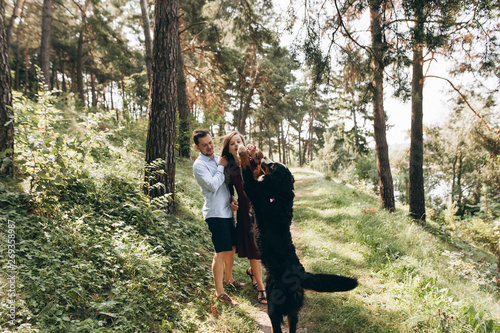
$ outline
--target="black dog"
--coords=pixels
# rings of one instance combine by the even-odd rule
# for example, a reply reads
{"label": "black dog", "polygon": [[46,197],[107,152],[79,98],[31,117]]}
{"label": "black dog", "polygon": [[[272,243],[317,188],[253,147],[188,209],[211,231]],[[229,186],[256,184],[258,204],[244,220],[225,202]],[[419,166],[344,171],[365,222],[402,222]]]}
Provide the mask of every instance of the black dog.
{"label": "black dog", "polygon": [[353,289],[357,286],[357,279],[342,276],[325,274],[314,274],[306,272],[295,252],[290,230],[293,215],[294,179],[291,173],[283,164],[275,163],[264,157],[260,151],[255,158],[260,162],[261,170],[252,172],[250,168],[249,156],[244,147],[240,146],[238,151],[241,161],[245,192],[252,203],[255,212],[256,222],[255,234],[262,261],[266,269],[266,289],[268,305],[268,314],[272,323],[274,333],[282,332],[281,325],[284,315],[288,316],[289,333],[296,332],[299,311],[303,304],[304,290],[307,289],[319,292],[330,292],[347,291]]}

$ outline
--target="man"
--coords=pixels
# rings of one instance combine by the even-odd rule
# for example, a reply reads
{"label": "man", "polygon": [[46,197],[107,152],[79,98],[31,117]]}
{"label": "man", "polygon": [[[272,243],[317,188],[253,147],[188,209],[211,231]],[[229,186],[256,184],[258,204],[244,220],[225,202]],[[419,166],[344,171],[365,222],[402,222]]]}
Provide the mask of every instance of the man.
{"label": "man", "polygon": [[229,283],[241,286],[242,284],[235,281],[232,275],[232,269],[234,260],[235,246],[235,226],[232,212],[237,210],[237,202],[231,202],[231,197],[228,186],[225,182],[224,169],[228,162],[225,157],[220,157],[214,154],[214,145],[209,131],[205,129],[197,129],[193,131],[193,139],[196,149],[200,151],[200,155],[195,161],[193,165],[193,174],[197,182],[200,186],[205,200],[202,212],[205,220],[212,234],[212,241],[214,246],[215,252],[212,264],[212,270],[215,287],[215,296],[221,301],[233,305],[239,304],[231,299],[224,291],[224,283]]}

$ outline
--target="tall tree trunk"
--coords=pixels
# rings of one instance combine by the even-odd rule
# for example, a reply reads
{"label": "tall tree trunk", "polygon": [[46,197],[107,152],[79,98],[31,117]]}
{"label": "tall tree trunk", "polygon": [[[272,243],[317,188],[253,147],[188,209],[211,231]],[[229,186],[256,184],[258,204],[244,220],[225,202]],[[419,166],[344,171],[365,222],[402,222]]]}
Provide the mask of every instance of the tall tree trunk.
{"label": "tall tree trunk", "polygon": [[415,16],[413,56],[412,98],[411,125],[411,131],[409,175],[409,210],[410,216],[421,221],[425,221],[425,202],[423,172],[423,109],[422,105],[423,97],[423,86],[424,82],[423,73],[423,48],[422,44],[423,38],[423,14],[421,6],[417,5]]}
{"label": "tall tree trunk", "polygon": [[90,74],[91,85],[92,103],[92,107],[96,108],[98,104],[97,97],[96,89],[95,84],[95,79],[94,74],[92,71]]}
{"label": "tall tree trunk", "polygon": [[76,78],[76,65],[73,61],[71,71],[71,91],[72,93],[76,93],[77,89],[76,84],[77,79]]}
{"label": "tall tree trunk", "polygon": [[241,96],[244,97],[243,103],[240,109],[240,114],[238,118],[237,129],[240,133],[245,134],[246,132],[246,121],[250,112],[250,107],[255,90],[257,85],[259,73],[259,65],[260,64],[256,63],[256,68],[251,73],[251,82],[249,87],[248,92],[245,97],[243,90]]}
{"label": "tall tree trunk", "polygon": [[124,78],[122,74],[121,81],[121,85],[122,105],[122,115],[124,119],[128,122],[130,114],[129,109],[129,104],[126,95],[125,89]]}
{"label": "tall tree trunk", "polygon": [[[351,111],[351,115],[353,122],[353,126],[352,130],[354,134],[354,140],[355,152],[356,156],[358,156],[361,150],[358,132],[358,128],[356,112],[356,107],[352,107]],[[353,98],[354,101],[354,95],[355,94],[351,93],[351,97]]]}
{"label": "tall tree trunk", "polygon": [[12,162],[14,143],[14,130],[12,118],[13,116],[13,111],[9,108],[12,104],[11,77],[8,54],[9,52],[9,46],[6,39],[5,14],[4,1],[0,1],[0,155],[0,174],[7,175],[13,175],[13,166]]}
{"label": "tall tree trunk", "polygon": [[308,149],[309,141],[308,139],[304,139],[303,144],[303,151],[302,155],[303,153],[302,159],[304,165],[306,162],[306,156],[308,156]]}
{"label": "tall tree trunk", "polygon": [[79,36],[77,49],[76,70],[76,83],[77,93],[79,97],[81,106],[85,107],[85,102],[84,77],[84,64],[85,66],[84,51],[85,38],[84,36],[86,28],[86,12],[89,5],[89,0],[86,0],[83,8],[80,8],[81,12],[81,24]]}
{"label": "tall tree trunk", "polygon": [[30,86],[29,73],[30,68],[29,61],[28,46],[26,45],[24,49],[23,59],[25,71],[24,72],[24,79],[25,83],[24,88],[24,93],[28,93],[27,92]]}
{"label": "tall tree trunk", "polygon": [[86,97],[86,104],[87,106],[91,106],[92,104],[91,98],[91,94],[88,94],[88,88],[89,84],[88,73],[86,76],[84,73],[84,77],[86,82],[85,81],[85,85],[87,88],[87,94],[85,95]]}
{"label": "tall tree trunk", "polygon": [[281,135],[281,139],[283,151],[283,163],[286,164],[287,164],[286,144],[286,142],[284,130],[283,122],[280,122],[281,132],[280,130]]}
{"label": "tall tree trunk", "polygon": [[313,159],[313,147],[312,149],[313,134],[315,115],[314,104],[313,100],[312,95],[310,97],[311,109],[308,134],[309,136],[308,140],[309,140],[308,144],[309,144],[308,148],[309,148],[308,154],[310,163]]}
{"label": "tall tree trunk", "polygon": [[57,72],[56,67],[54,64],[51,69],[50,84],[50,90],[52,90],[54,89],[56,85],[56,81],[59,81],[55,79],[57,78]]}
{"label": "tall tree trunk", "polygon": [[21,18],[17,28],[16,37],[16,42],[15,57],[16,61],[15,76],[15,84],[14,86],[16,90],[18,90],[20,85],[20,71],[21,57],[20,55],[21,49],[20,45],[21,37],[23,30],[23,20],[25,11],[24,10],[24,6],[22,6],[20,17]]}
{"label": "tall tree trunk", "polygon": [[100,93],[101,99],[102,97],[101,107],[109,111],[109,105],[106,98],[106,88],[104,85],[103,88]]}
{"label": "tall tree trunk", "polygon": [[458,160],[458,156],[455,156],[452,166],[452,175],[451,194],[451,200],[452,202],[455,200],[456,192],[456,187],[455,183],[456,179],[456,164]]}
{"label": "tall tree trunk", "polygon": [[60,59],[60,63],[62,75],[62,91],[64,94],[67,90],[66,86],[65,71],[65,60],[64,62],[63,57],[61,54]]}
{"label": "tall tree trunk", "polygon": [[[175,188],[175,145],[176,123],[177,83],[177,62],[179,42],[178,43],[179,33],[178,0],[155,0],[155,8],[153,54],[153,70],[152,83],[150,91],[150,99],[149,122],[146,146],[146,163],[150,164],[157,159],[161,159],[165,161],[163,174],[153,174],[150,169],[146,171],[145,179],[149,184],[148,194],[154,198],[166,194],[172,194],[165,208],[169,212],[175,212],[174,192]],[[158,182],[164,185],[164,187],[152,187]]]}
{"label": "tall tree trunk", "polygon": [[149,81],[149,86],[151,87],[152,74],[153,44],[151,34],[151,29],[148,10],[147,5],[147,0],[140,0],[140,4],[142,16],[142,20],[145,39],[145,47],[146,55],[145,59],[146,61],[147,73]]}
{"label": "tall tree trunk", "polygon": [[370,12],[370,29],[372,40],[372,49],[374,54],[372,56],[373,82],[373,102],[374,130],[377,158],[377,164],[379,180],[381,201],[384,208],[391,212],[395,211],[395,205],[393,183],[389,160],[388,147],[386,137],[386,125],[383,101],[384,96],[383,93],[384,68],[383,63],[384,51],[382,33],[382,24],[381,19],[382,13],[382,0],[369,0]]}
{"label": "tall tree trunk", "polygon": [[189,106],[187,93],[186,78],[184,70],[184,62],[180,42],[180,38],[178,38],[179,42],[178,49],[178,59],[177,68],[178,82],[177,80],[178,88],[178,100],[177,98],[179,113],[179,152],[181,157],[190,158],[191,154],[190,143],[190,133],[189,129],[190,127],[189,120],[190,110]]}
{"label": "tall tree trunk", "polygon": [[462,166],[463,160],[463,156],[461,150],[458,157],[457,176],[457,181],[456,185],[457,189],[457,203],[458,211],[457,213],[461,216],[463,216],[464,212],[463,197],[462,182],[461,182],[463,170],[463,164]]}
{"label": "tall tree trunk", "polygon": [[18,15],[19,7],[20,9],[23,5],[23,0],[16,0],[14,5],[13,12],[13,13],[10,19],[10,23],[8,27],[7,28],[7,34],[6,38],[7,42],[7,49],[9,52],[11,42],[12,34],[14,23]]}
{"label": "tall tree trunk", "polygon": [[274,160],[273,153],[273,144],[272,139],[270,136],[268,139],[268,143],[269,147],[268,154],[269,159]]}
{"label": "tall tree trunk", "polygon": [[498,250],[498,254],[497,267],[497,272],[496,281],[497,285],[500,285],[500,250]]}
{"label": "tall tree trunk", "polygon": [[[115,109],[114,103],[113,90],[113,81],[110,81],[110,96],[111,108],[112,110]],[[118,117],[117,120],[118,122]]]}
{"label": "tall tree trunk", "polygon": [[263,129],[262,120],[260,120],[259,123],[258,141],[258,145],[259,149],[262,149],[263,145],[263,141],[262,130]]}
{"label": "tall tree trunk", "polygon": [[85,25],[82,21],[82,26],[80,31],[77,49],[76,78],[77,87],[78,95],[80,100],[81,106],[85,107],[85,95],[83,77],[83,71],[84,61],[83,56],[84,34]]}
{"label": "tall tree trunk", "polygon": [[301,125],[300,123],[298,130],[298,148],[299,166],[302,167],[303,165],[302,154],[301,133]]}
{"label": "tall tree trunk", "polygon": [[50,82],[50,62],[51,40],[51,30],[52,12],[52,8],[53,0],[44,0],[43,4],[42,15],[42,30],[41,41],[40,62],[44,80],[44,84],[48,86]]}
{"label": "tall tree trunk", "polygon": [[278,124],[278,131],[277,135],[278,143],[278,158],[280,162],[284,161],[282,159],[281,140],[280,128]]}

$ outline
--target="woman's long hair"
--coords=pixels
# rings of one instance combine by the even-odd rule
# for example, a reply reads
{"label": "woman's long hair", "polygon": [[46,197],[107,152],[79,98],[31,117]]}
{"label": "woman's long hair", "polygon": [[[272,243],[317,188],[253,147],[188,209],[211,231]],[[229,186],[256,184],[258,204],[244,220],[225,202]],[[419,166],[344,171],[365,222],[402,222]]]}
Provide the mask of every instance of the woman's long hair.
{"label": "woman's long hair", "polygon": [[235,174],[240,174],[240,169],[235,160],[233,156],[229,151],[229,144],[233,137],[237,135],[240,135],[243,145],[247,146],[246,145],[244,137],[237,131],[233,131],[228,134],[224,137],[223,143],[223,147],[221,155],[226,157],[228,161],[228,165],[224,168],[225,180],[226,183],[230,183],[231,179],[231,175]]}
{"label": "woman's long hair", "polygon": [[244,137],[237,131],[232,131],[234,132],[231,132],[224,137],[223,143],[223,147],[222,151],[221,156],[225,156],[228,160],[229,161],[234,160],[234,159],[233,155],[229,152],[229,144],[233,137],[237,135],[240,135],[243,145],[247,146],[246,145]]}

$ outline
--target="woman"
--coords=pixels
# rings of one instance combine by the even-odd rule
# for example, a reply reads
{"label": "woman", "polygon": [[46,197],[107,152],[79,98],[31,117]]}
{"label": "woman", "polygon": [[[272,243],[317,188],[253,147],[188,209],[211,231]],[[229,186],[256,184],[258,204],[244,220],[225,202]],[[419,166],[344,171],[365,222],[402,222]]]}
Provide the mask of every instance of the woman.
{"label": "woman", "polygon": [[[240,258],[248,258],[250,262],[250,268],[245,272],[251,277],[253,287],[257,290],[259,303],[263,304],[267,304],[264,285],[262,279],[262,267],[258,250],[253,235],[253,220],[254,216],[252,206],[243,189],[243,183],[240,162],[237,153],[238,147],[245,144],[244,138],[236,131],[230,133],[224,138],[223,145],[222,156],[227,158],[228,164],[225,168],[226,182],[228,182],[231,194],[234,196],[234,188],[238,196],[237,207],[236,246],[236,252]],[[250,145],[247,148],[252,152],[256,151],[256,146]],[[251,163],[254,168],[257,165]]]}

